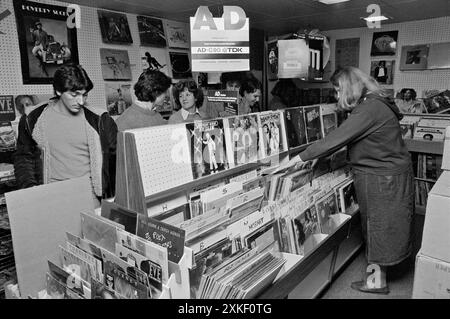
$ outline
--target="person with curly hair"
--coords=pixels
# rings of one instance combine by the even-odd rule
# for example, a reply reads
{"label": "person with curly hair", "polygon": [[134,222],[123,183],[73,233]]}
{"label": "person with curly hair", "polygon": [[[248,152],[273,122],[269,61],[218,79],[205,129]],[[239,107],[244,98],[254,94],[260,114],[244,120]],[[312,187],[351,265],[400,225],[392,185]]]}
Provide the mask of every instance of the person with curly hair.
{"label": "person with curly hair", "polygon": [[181,123],[186,122],[192,122],[198,120],[207,119],[207,115],[201,111],[199,111],[199,107],[201,107],[203,103],[204,98],[203,93],[201,88],[197,87],[195,80],[190,79],[180,81],[174,85],[172,90],[176,105],[179,110],[171,115],[169,119],[169,124]]}
{"label": "person with curly hair", "polygon": [[425,105],[422,100],[417,100],[416,97],[416,92],[414,89],[408,88],[403,88],[400,92],[400,99],[396,99],[395,103],[398,107],[402,113],[427,113]]}

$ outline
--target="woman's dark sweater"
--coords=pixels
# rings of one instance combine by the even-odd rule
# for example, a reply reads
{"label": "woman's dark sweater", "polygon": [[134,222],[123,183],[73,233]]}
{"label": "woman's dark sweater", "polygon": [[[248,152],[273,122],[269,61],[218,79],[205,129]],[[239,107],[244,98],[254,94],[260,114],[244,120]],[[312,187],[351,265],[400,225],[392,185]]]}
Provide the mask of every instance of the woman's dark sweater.
{"label": "woman's dark sweater", "polygon": [[323,139],[316,142],[299,154],[300,158],[305,161],[329,155],[346,145],[348,146],[349,161],[355,171],[379,175],[392,175],[401,173],[407,170],[411,164],[411,159],[407,148],[402,138],[399,121],[403,117],[398,108],[393,101],[379,96],[375,94],[368,94],[361,99],[349,115],[348,119]]}

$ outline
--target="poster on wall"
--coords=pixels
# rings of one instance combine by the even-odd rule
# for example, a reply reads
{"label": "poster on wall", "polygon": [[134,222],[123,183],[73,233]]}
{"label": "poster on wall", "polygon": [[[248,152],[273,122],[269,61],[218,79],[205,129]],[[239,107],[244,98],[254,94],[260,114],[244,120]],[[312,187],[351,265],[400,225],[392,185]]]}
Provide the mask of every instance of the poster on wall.
{"label": "poster on wall", "polygon": [[400,65],[399,70],[424,70],[427,68],[427,64],[429,49],[429,45],[416,45],[414,46],[403,46],[401,53]]}
{"label": "poster on wall", "polygon": [[113,116],[122,114],[132,103],[131,90],[130,92],[131,86],[130,84],[122,85],[111,83],[107,83],[109,84],[105,84],[105,89],[107,105],[107,109],[110,115]]}
{"label": "poster on wall", "polygon": [[188,54],[187,53],[179,52],[169,52],[171,66],[172,68],[172,77],[175,79],[183,79],[192,77],[191,68]]}
{"label": "poster on wall", "polygon": [[169,48],[183,48],[188,49],[190,48],[189,31],[189,24],[185,23],[173,21],[166,21],[165,24],[166,37],[168,44]]}
{"label": "poster on wall", "polygon": [[212,16],[207,6],[200,6],[197,11],[194,17],[190,17],[191,50],[192,68],[193,72],[225,72],[250,71],[250,53],[249,30],[249,21],[244,12],[240,7],[234,6],[230,14],[234,13],[237,18],[233,23],[228,22],[226,16],[219,18],[210,18],[208,22],[203,21],[205,16]]}
{"label": "poster on wall", "polygon": [[370,75],[374,78],[381,84],[386,84],[388,85],[393,84],[394,73],[395,65],[395,60],[385,61],[387,60],[381,60],[379,61],[372,61],[371,64],[371,68]]}
{"label": "poster on wall", "polygon": [[275,40],[267,43],[267,56],[268,68],[267,66],[268,73],[267,71],[268,80],[276,80],[279,78],[277,77],[278,71],[278,51],[277,40]]}
{"label": "poster on wall", "polygon": [[166,49],[160,48],[141,48],[141,55],[142,67],[143,71],[148,69],[153,70],[159,70],[169,76],[169,70],[167,60],[167,53]]}
{"label": "poster on wall", "polygon": [[360,38],[351,38],[347,39],[336,39],[335,58],[335,69],[338,69],[342,67],[349,66],[359,68],[359,56]]}
{"label": "poster on wall", "polygon": [[384,32],[374,32],[373,34],[371,50],[371,56],[396,55],[397,40],[398,36],[398,31],[386,31]]}
{"label": "poster on wall", "polygon": [[127,18],[125,14],[113,12],[108,11],[98,10],[98,14],[99,22],[101,30],[102,38],[104,43],[113,44],[132,44],[133,42]]}
{"label": "poster on wall", "polygon": [[293,40],[279,40],[278,43],[278,78],[307,78],[308,76],[309,61],[310,55],[308,46],[304,39],[297,39]]}
{"label": "poster on wall", "polygon": [[123,81],[128,81],[132,80],[132,76],[129,58],[128,51],[102,48],[100,49],[101,63],[101,67],[104,80]]}
{"label": "poster on wall", "polygon": [[14,104],[14,100],[12,95],[0,95],[0,122],[7,122],[14,121],[16,117],[16,114]]}
{"label": "poster on wall", "polygon": [[66,23],[68,16],[67,11],[67,7],[44,4],[34,2],[17,0],[13,2],[16,18],[22,69],[23,84],[52,84],[55,70],[62,65],[69,63],[78,63],[77,33],[76,28],[68,29]]}
{"label": "poster on wall", "polygon": [[166,42],[166,37],[165,37],[163,24],[161,19],[154,18],[150,17],[141,16],[137,16],[137,20],[141,46],[147,46],[166,47],[167,43]]}

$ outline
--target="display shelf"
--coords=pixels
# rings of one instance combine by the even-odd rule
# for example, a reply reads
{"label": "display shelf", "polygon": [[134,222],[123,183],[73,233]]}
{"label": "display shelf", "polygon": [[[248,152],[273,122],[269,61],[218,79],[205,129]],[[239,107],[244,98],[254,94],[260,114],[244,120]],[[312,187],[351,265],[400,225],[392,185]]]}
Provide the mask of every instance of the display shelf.
{"label": "display shelf", "polygon": [[[221,172],[178,184],[174,183],[170,188],[144,195],[144,182],[142,176],[147,177],[148,175],[142,174],[139,163],[137,146],[142,148],[141,144],[136,143],[135,136],[125,132],[118,135],[118,165],[123,171],[119,184],[116,183],[116,193],[115,202],[120,205],[139,213],[147,213],[148,206],[162,200],[166,200],[193,189],[218,181],[225,181],[230,177],[245,173],[249,171],[267,166],[269,171],[280,163],[286,162],[291,155],[302,151],[313,143],[289,149],[280,153],[255,162],[233,167]],[[327,281],[331,279],[332,264],[336,259],[336,251],[339,246],[349,235],[352,223],[360,214],[356,211],[354,215],[344,214],[337,214],[332,216],[332,233],[319,235],[314,248],[304,256],[292,256],[292,260],[275,282],[260,294],[262,298],[286,298],[294,288],[307,282],[303,279],[313,280],[310,273],[317,273]],[[317,284],[318,290],[314,290],[313,295],[318,295],[324,286],[322,279]]]}
{"label": "display shelf", "polygon": [[[117,165],[118,169],[123,171],[121,175],[116,176],[116,191],[115,202],[120,205],[142,214],[146,214],[149,204],[166,199],[172,196],[209,183],[216,181],[226,180],[228,177],[238,175],[263,166],[269,166],[273,165],[275,161],[289,157],[289,151],[285,151],[280,153],[260,160],[255,162],[241,165],[213,174],[203,177],[145,196],[143,182],[139,165],[135,140],[133,136],[128,135],[127,138],[123,132],[122,134],[118,134],[117,142],[118,146]],[[125,155],[126,152],[133,153],[132,155]],[[128,146],[128,151],[121,151],[127,148]]]}
{"label": "display shelf", "polygon": [[258,298],[265,299],[282,299],[287,297],[296,287],[300,283],[328,256],[335,251],[344,240],[348,237],[353,226],[360,223],[360,216],[359,211],[345,221],[331,234],[321,242],[318,246],[299,261],[261,294],[260,294]]}
{"label": "display shelf", "polygon": [[161,192],[156,193],[146,197],[145,200],[147,202],[153,202],[169,197],[170,195],[178,193],[185,190],[195,188],[202,185],[207,184],[213,181],[217,181],[224,180],[229,177],[241,174],[263,166],[269,166],[272,161],[277,157],[284,157],[288,155],[288,152],[286,151],[271,157],[266,158],[257,162],[241,165],[231,169],[226,170],[221,172],[197,179],[188,183],[175,187],[169,189]]}
{"label": "display shelf", "polygon": [[405,142],[407,147],[410,152],[422,153],[426,153],[439,155],[443,155],[443,151],[444,143],[443,141],[431,141],[412,139],[404,139]]}

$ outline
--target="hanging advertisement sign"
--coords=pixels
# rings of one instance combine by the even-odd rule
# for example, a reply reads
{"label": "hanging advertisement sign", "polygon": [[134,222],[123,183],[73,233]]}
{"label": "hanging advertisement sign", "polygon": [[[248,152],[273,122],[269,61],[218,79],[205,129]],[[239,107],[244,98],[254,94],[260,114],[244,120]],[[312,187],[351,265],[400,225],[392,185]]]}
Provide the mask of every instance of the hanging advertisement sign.
{"label": "hanging advertisement sign", "polygon": [[213,18],[207,6],[200,6],[197,10],[195,16],[190,18],[191,46],[192,72],[219,72],[246,71],[250,70],[249,25],[249,20],[246,16],[242,8],[235,6],[223,6],[224,13],[221,18]]}
{"label": "hanging advertisement sign", "polygon": [[278,78],[308,78],[308,69],[310,65],[310,50],[304,39],[297,39],[293,40],[278,40]]}

